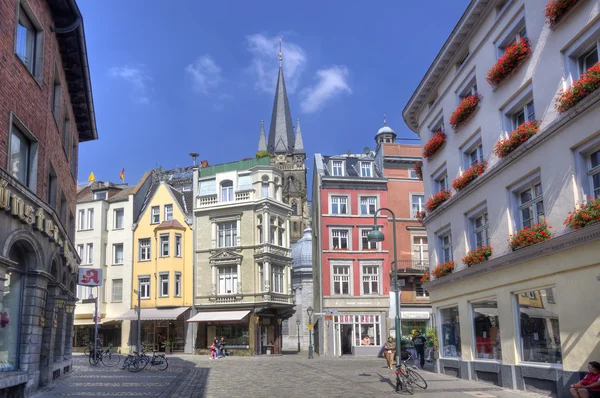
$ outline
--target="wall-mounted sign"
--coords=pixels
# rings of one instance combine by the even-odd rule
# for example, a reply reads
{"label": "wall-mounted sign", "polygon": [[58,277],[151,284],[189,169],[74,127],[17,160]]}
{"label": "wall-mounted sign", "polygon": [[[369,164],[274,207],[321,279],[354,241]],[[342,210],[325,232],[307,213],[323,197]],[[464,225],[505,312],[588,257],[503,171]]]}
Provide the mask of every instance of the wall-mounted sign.
{"label": "wall-mounted sign", "polygon": [[424,311],[417,311],[409,312],[401,311],[401,319],[416,319],[425,320],[430,318],[430,314],[428,312]]}
{"label": "wall-mounted sign", "polygon": [[102,268],[79,268],[78,281],[78,285],[87,286],[102,286]]}

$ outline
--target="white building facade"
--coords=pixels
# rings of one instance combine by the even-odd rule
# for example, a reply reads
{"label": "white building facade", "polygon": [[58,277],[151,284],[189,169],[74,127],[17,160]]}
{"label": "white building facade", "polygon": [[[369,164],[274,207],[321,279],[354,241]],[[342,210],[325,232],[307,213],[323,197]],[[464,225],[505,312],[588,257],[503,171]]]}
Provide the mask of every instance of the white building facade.
{"label": "white building facade", "polygon": [[[564,224],[578,202],[600,198],[600,90],[591,93],[560,113],[556,106],[562,90],[571,90],[579,84],[580,75],[597,64],[600,39],[600,1],[577,1],[553,25],[546,17],[546,1],[502,0],[473,0],[468,7],[404,109],[403,116],[409,127],[420,135],[424,148],[439,130],[445,133],[445,143],[423,163],[422,173],[427,198],[447,188],[452,196],[436,208],[428,210],[423,224],[427,227],[432,273],[437,265],[454,262],[454,271],[427,283],[437,324],[440,357],[436,370],[466,379],[482,380],[509,388],[567,396],[570,384],[579,380],[588,362],[599,358],[597,292],[600,285],[600,222],[576,230]],[[529,41],[530,50],[511,72],[501,71],[495,66],[513,55],[511,45],[523,38]],[[471,115],[457,119],[455,111],[463,99],[476,93],[482,96]],[[452,187],[455,178],[467,179],[471,165],[487,162],[487,169],[459,190]],[[486,261],[467,266],[462,259],[482,246],[491,246],[492,253]],[[537,132],[519,145],[514,144],[515,132],[536,121],[540,122]],[[520,249],[514,235],[522,236],[525,227],[538,232],[528,243],[526,235]],[[513,139],[511,151],[494,150],[510,133]],[[545,222],[551,229],[539,228]]]}

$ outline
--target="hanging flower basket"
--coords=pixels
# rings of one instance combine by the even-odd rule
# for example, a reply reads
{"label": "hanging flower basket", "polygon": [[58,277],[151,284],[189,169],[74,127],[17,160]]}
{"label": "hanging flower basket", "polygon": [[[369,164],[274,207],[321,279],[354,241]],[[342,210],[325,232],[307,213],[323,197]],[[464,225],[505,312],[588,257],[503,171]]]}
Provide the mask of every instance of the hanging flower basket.
{"label": "hanging flower basket", "polygon": [[509,244],[511,249],[515,250],[539,243],[547,240],[551,238],[551,233],[550,229],[553,227],[547,225],[546,221],[542,221],[542,222],[534,224],[531,228],[525,227],[517,232],[516,234],[510,235]]}
{"label": "hanging flower basket", "polygon": [[600,63],[597,63],[581,75],[580,79],[574,82],[572,86],[565,90],[561,90],[555,102],[556,109],[561,114],[567,111],[597,89],[600,85]]}
{"label": "hanging flower basket", "polygon": [[546,18],[551,28],[554,28],[562,18],[579,0],[551,0],[547,3],[545,12]]}
{"label": "hanging flower basket", "polygon": [[415,164],[414,169],[415,173],[420,180],[424,179],[423,178],[422,172],[422,168],[423,162],[421,161],[417,161]]}
{"label": "hanging flower basket", "polygon": [[475,94],[470,96],[465,97],[460,103],[457,108],[452,114],[449,119],[449,123],[454,130],[457,130],[459,126],[473,114],[482,98],[481,94]]}
{"label": "hanging flower basket", "polygon": [[466,256],[462,260],[462,262],[469,267],[473,265],[481,263],[487,261],[492,254],[493,247],[489,246],[482,246],[468,252]]}
{"label": "hanging flower basket", "polygon": [[479,162],[472,166],[459,176],[454,181],[452,185],[456,191],[460,191],[467,186],[474,180],[479,176],[483,174],[487,168],[487,162],[483,161],[484,162]]}
{"label": "hanging flower basket", "polygon": [[505,53],[487,73],[486,79],[492,87],[496,87],[506,79],[520,64],[524,60],[531,54],[530,41],[526,38],[521,38],[511,45],[507,47]]}
{"label": "hanging flower basket", "polygon": [[438,279],[451,273],[455,268],[455,262],[453,260],[446,262],[442,263],[435,267],[433,271],[430,273],[437,279]]}
{"label": "hanging flower basket", "polygon": [[451,198],[452,194],[449,190],[445,189],[442,189],[441,191],[431,196],[427,201],[425,205],[426,211],[430,212],[434,210],[447,200]]}
{"label": "hanging flower basket", "polygon": [[539,130],[540,121],[535,120],[523,123],[516,129],[509,134],[508,138],[499,140],[495,146],[494,152],[500,159],[505,157],[517,148],[536,134]]}
{"label": "hanging flower basket", "polygon": [[425,283],[430,282],[431,279],[430,274],[429,272],[425,272],[422,276],[420,280],[420,283]]}
{"label": "hanging flower basket", "polygon": [[577,206],[573,212],[569,212],[567,219],[564,221],[564,225],[573,229],[579,229],[595,223],[600,222],[600,198],[593,200],[589,196],[587,201]]}
{"label": "hanging flower basket", "polygon": [[446,141],[446,134],[440,130],[434,134],[432,138],[425,144],[423,152],[423,157],[429,159],[435,155],[443,145]]}

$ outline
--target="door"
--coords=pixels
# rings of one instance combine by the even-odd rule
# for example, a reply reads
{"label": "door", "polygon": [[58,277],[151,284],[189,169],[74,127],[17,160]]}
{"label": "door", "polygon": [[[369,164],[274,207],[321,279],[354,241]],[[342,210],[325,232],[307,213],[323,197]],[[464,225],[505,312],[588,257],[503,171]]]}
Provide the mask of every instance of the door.
{"label": "door", "polygon": [[352,343],[354,338],[353,333],[353,325],[349,324],[342,324],[341,327],[341,342],[342,340],[341,349],[341,355],[352,355]]}

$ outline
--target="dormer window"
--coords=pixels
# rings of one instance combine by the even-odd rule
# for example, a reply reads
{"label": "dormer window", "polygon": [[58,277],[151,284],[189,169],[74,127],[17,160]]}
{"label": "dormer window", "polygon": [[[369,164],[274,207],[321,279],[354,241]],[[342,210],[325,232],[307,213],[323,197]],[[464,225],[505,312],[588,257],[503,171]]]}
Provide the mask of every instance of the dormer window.
{"label": "dormer window", "polygon": [[332,164],[332,175],[335,176],[343,176],[343,161],[333,161]]}
{"label": "dormer window", "polygon": [[221,200],[222,202],[226,202],[233,201],[233,182],[230,180],[226,180],[221,183]]}
{"label": "dormer window", "polygon": [[107,200],[107,191],[97,191],[99,192],[94,192],[94,200]]}
{"label": "dormer window", "polygon": [[361,177],[372,177],[372,169],[371,162],[361,162],[361,166],[360,164],[361,170]]}

